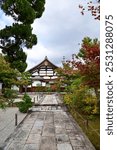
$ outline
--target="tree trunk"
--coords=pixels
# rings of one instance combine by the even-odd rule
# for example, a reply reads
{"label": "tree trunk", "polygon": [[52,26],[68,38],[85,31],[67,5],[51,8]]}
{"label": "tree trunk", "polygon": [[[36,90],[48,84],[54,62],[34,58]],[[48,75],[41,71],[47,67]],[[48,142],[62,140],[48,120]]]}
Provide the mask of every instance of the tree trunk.
{"label": "tree trunk", "polygon": [[27,86],[25,86],[25,95],[27,92]]}
{"label": "tree trunk", "polygon": [[97,100],[97,105],[100,109],[100,93],[98,88],[94,88]]}

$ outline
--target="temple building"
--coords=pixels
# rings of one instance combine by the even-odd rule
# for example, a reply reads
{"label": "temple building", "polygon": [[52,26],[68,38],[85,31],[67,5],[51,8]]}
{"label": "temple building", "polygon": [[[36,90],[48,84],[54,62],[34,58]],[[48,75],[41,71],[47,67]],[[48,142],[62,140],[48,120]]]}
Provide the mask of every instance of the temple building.
{"label": "temple building", "polygon": [[58,67],[51,62],[47,57],[47,55],[44,60],[42,62],[30,69],[27,71],[31,74],[31,78],[32,84],[27,88],[28,92],[32,92],[37,91],[37,87],[50,87],[50,85],[53,85],[57,78],[57,75],[56,70]]}

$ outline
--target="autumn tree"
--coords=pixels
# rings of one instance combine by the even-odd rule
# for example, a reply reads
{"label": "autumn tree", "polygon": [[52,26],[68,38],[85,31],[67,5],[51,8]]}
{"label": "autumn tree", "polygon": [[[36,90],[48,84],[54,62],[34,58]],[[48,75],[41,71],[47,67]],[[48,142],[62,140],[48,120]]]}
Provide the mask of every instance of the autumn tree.
{"label": "autumn tree", "polygon": [[56,71],[58,71],[58,75],[63,79],[62,83],[66,83],[68,85],[72,84],[73,81],[78,78],[82,78],[82,83],[90,88],[94,88],[97,97],[99,100],[99,96],[100,80],[100,41],[99,43],[98,39],[92,39],[88,37],[85,37],[82,41],[81,47],[78,53],[79,54],[74,54],[75,58],[70,60],[68,60],[63,64],[63,68],[60,68]]}
{"label": "autumn tree", "polygon": [[84,84],[88,85],[90,88],[94,88],[97,98],[99,101],[99,96],[100,80],[100,41],[99,43],[98,39],[92,39],[88,37],[85,37],[82,42],[81,48],[79,52],[76,56],[77,60],[75,63],[75,67],[78,68],[79,72],[83,78],[83,80]]}
{"label": "autumn tree", "polygon": [[35,21],[34,20],[41,17],[44,10],[44,8],[45,0],[2,0],[4,1],[0,1],[0,6],[1,10],[5,13],[6,16],[10,16],[12,17],[14,21],[11,26],[7,26],[6,24],[5,28],[0,30],[0,48],[5,56],[5,59],[9,62],[10,62],[11,67],[14,68],[18,69],[21,73],[22,72],[26,69],[27,66],[26,61],[27,56],[23,50],[24,47],[29,48],[30,48],[34,47],[32,46],[37,44],[37,39],[36,35],[32,33],[33,28],[32,28],[31,24]]}
{"label": "autumn tree", "polygon": [[69,90],[69,88],[72,83],[74,80],[75,79],[79,77],[78,70],[79,69],[75,69],[75,71],[73,67],[72,61],[67,61],[63,63],[63,67],[61,67],[56,70],[58,75],[57,84],[58,85],[60,86],[58,87],[64,87],[68,92]]}
{"label": "autumn tree", "polygon": [[[85,37],[82,41],[81,47],[78,53],[79,54],[74,54],[74,58],[73,58],[70,60],[65,61],[63,64],[63,68],[60,68],[56,71],[58,71],[59,79],[59,83],[61,83],[61,85],[65,85],[66,88],[68,93],[67,94],[65,98],[66,103],[69,104],[69,103],[72,104],[75,102],[76,103],[80,106],[80,104],[86,106],[86,107],[82,108],[86,111],[90,110],[96,113],[100,111],[98,111],[99,107],[99,99],[100,79],[100,41],[99,43],[98,39],[92,39],[88,37]],[[89,105],[92,105],[93,102],[93,110],[92,107]]]}
{"label": "autumn tree", "polygon": [[94,18],[96,20],[100,20],[100,0],[91,0],[93,1],[89,1],[85,4],[87,5],[85,6],[81,4],[79,4],[79,8],[81,12],[82,16],[83,15],[88,11],[92,13],[91,14]]}

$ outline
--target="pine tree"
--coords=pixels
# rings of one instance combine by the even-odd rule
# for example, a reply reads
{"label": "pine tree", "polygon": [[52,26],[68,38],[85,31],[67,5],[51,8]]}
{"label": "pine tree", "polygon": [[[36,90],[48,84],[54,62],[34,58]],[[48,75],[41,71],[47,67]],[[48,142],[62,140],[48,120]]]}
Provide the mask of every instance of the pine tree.
{"label": "pine tree", "polygon": [[24,47],[29,48],[30,48],[34,47],[32,46],[37,44],[37,39],[36,35],[32,33],[32,29],[31,25],[34,21],[36,19],[41,17],[44,10],[45,0],[2,0],[4,1],[0,1],[0,6],[5,15],[10,16],[12,17],[14,21],[11,26],[7,26],[3,29],[0,30],[0,48],[5,55],[5,59],[10,63],[12,68],[18,69],[20,72],[24,72],[27,66],[26,61],[27,56],[23,50]]}

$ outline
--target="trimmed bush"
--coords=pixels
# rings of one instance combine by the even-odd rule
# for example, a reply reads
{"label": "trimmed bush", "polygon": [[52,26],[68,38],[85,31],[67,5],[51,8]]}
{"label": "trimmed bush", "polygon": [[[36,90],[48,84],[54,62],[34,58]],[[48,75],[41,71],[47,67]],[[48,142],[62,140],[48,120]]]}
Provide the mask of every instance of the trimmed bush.
{"label": "trimmed bush", "polygon": [[24,94],[24,96],[22,100],[24,101],[19,102],[18,107],[19,107],[19,111],[23,113],[27,113],[30,107],[31,109],[32,105],[32,104],[30,96],[26,94]]}

